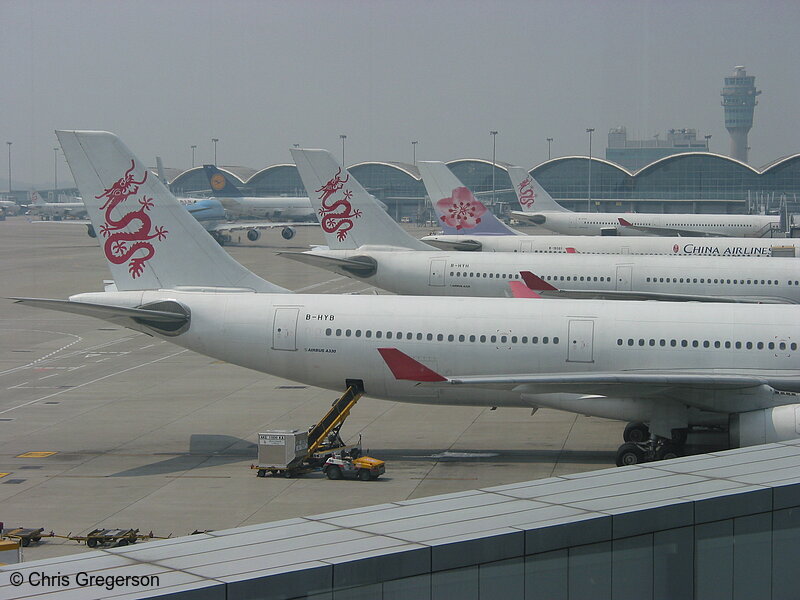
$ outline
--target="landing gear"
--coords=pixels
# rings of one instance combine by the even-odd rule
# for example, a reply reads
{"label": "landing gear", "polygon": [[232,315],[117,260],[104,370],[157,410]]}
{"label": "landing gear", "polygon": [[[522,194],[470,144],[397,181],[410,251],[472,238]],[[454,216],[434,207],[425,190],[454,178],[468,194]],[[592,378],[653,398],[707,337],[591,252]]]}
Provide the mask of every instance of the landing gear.
{"label": "landing gear", "polygon": [[670,439],[654,436],[643,442],[627,442],[618,448],[616,459],[616,466],[629,466],[653,461],[666,460],[682,456],[686,437],[686,431],[676,431],[674,437]]}
{"label": "landing gear", "polygon": [[651,438],[649,428],[645,423],[637,422],[632,422],[627,424],[623,434],[623,438],[625,442],[641,443],[646,441]]}

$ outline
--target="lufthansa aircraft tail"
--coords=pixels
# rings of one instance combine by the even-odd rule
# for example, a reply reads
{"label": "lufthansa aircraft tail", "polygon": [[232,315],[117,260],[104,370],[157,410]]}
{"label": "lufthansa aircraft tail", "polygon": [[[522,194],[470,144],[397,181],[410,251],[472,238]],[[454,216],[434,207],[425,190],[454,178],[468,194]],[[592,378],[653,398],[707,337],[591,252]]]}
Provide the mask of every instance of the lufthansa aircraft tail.
{"label": "lufthansa aircraft tail", "polygon": [[445,235],[520,235],[517,231],[510,228],[494,216],[488,208],[475,198],[472,192],[464,186],[443,162],[421,161],[418,165],[424,184],[434,210]]}
{"label": "lufthansa aircraft tail", "polygon": [[56,133],[95,230],[118,291],[169,289],[184,286],[199,288],[234,288],[265,292],[284,292],[288,291],[264,280],[243,267],[227,254],[188,211],[184,209],[159,179],[148,172],[142,162],[112,133],[97,131],[57,131]]}
{"label": "lufthansa aircraft tail", "polygon": [[237,198],[244,197],[242,193],[228,174],[222,171],[214,165],[207,165],[203,165],[204,171],[209,181],[212,196],[227,198]]}
{"label": "lufthansa aircraft tail", "polygon": [[518,166],[508,167],[508,172],[522,210],[524,212],[572,212],[557,203],[526,170]]}
{"label": "lufthansa aircraft tail", "polygon": [[326,238],[329,248],[346,250],[368,245],[390,246],[414,250],[431,250],[435,249],[408,234],[336,160],[327,150],[294,149],[290,150]]}

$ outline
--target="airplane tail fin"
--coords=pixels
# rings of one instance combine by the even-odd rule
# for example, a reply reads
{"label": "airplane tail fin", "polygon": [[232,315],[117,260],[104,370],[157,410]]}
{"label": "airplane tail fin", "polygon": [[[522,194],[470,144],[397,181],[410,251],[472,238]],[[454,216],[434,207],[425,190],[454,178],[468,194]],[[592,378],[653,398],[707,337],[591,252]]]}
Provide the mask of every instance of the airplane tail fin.
{"label": "airplane tail fin", "polygon": [[244,196],[233,180],[230,175],[213,165],[203,165],[204,171],[209,181],[211,192],[213,196],[229,198],[239,198]]}
{"label": "airplane tail fin", "polygon": [[288,290],[261,279],[231,258],[175,198],[158,178],[151,175],[119,138],[112,133],[97,131],[55,131],[82,197],[90,219],[99,239],[117,288],[121,291],[175,288],[179,286],[229,288],[243,288],[261,292],[284,292]]}
{"label": "airplane tail fin", "polygon": [[30,193],[30,197],[31,203],[35,206],[43,206],[45,203],[37,191],[31,191]]}
{"label": "airplane tail fin", "polygon": [[445,234],[506,235],[520,235],[497,218],[488,208],[475,198],[471,191],[465,187],[443,162],[421,161],[418,166],[431,203]]}
{"label": "airplane tail fin", "polygon": [[330,249],[353,249],[366,245],[385,245],[414,250],[434,250],[430,246],[409,235],[367,192],[336,160],[327,150],[292,148],[291,152],[306,190],[317,215]]}
{"label": "airplane tail fin", "polygon": [[522,209],[525,212],[545,211],[552,212],[570,212],[555,201],[528,172],[520,167],[515,166],[507,168],[513,186]]}

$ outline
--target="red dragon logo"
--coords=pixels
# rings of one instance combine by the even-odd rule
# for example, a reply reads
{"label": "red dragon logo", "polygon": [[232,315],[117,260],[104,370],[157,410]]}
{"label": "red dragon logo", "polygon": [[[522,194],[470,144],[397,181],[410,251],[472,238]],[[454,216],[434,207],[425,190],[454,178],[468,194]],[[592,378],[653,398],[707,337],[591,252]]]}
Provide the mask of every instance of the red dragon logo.
{"label": "red dragon logo", "polygon": [[528,177],[519,184],[519,201],[523,208],[532,208],[535,201],[535,193],[531,185],[532,181],[532,177]]}
{"label": "red dragon logo", "polygon": [[448,225],[457,229],[457,230],[475,228],[481,221],[481,216],[488,210],[485,206],[476,200],[467,187],[459,187],[452,190],[452,197],[443,198],[436,202],[438,211],[441,215],[439,219]]}
{"label": "red dragon logo", "polygon": [[[337,238],[340,242],[347,238],[347,233],[354,227],[352,219],[359,218],[362,214],[362,210],[353,210],[350,201],[353,195],[352,191],[347,189],[341,190],[349,179],[349,172],[343,180],[340,176],[343,168],[339,167],[337,174],[315,192],[321,192],[319,198],[323,207],[319,210],[321,228],[327,233],[332,233],[336,232]],[[328,202],[330,197],[342,190],[342,197]]]}
{"label": "red dragon logo", "polygon": [[[118,265],[130,260],[129,271],[134,279],[140,276],[144,270],[146,262],[156,254],[153,245],[147,241],[156,238],[160,240],[166,239],[167,231],[158,225],[151,234],[152,223],[147,211],[153,208],[153,199],[143,195],[138,201],[141,208],[128,212],[116,221],[111,214],[114,209],[129,197],[138,193],[139,187],[147,178],[146,170],[141,181],[136,181],[132,173],[136,163],[131,159],[131,166],[120,179],[96,198],[108,198],[99,210],[104,211],[104,224],[100,226],[100,232],[106,239],[104,246],[105,255],[110,262]],[[134,221],[139,221],[141,225],[133,232],[121,231]]]}

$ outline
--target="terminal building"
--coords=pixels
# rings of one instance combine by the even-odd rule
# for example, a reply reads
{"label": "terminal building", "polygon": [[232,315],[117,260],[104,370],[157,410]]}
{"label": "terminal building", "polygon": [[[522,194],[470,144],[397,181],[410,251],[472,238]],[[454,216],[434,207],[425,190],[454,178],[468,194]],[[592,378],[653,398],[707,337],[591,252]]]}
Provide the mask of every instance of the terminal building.
{"label": "terminal building", "polygon": [[[635,171],[607,159],[577,155],[553,158],[528,170],[557,201],[570,210],[586,210],[588,197],[592,198],[592,209],[603,212],[706,213],[747,213],[761,210],[778,211],[785,201],[792,209],[800,200],[800,153],[780,158],[758,169],[730,157],[705,151],[690,151],[663,157]],[[398,220],[405,217],[421,223],[431,219],[425,189],[416,166],[407,163],[370,161],[352,165],[347,169],[371,193],[387,205],[391,215]],[[466,158],[447,162],[456,176],[486,204],[494,204],[501,214],[505,208],[518,209],[505,163]],[[238,178],[245,194],[255,196],[306,195],[294,164],[280,164],[253,171],[230,167],[221,167]],[[174,193],[181,195],[211,195],[208,182],[200,166],[182,173],[169,182]],[[591,163],[591,196],[589,196],[589,168]]]}
{"label": "terminal building", "polygon": [[710,134],[701,140],[697,140],[697,133],[695,129],[669,129],[664,139],[657,134],[650,139],[642,140],[628,139],[626,127],[617,127],[610,130],[608,136],[608,142],[605,155],[606,159],[632,171],[638,170],[659,159],[676,154],[688,152],[703,152],[709,150],[708,145]]}

